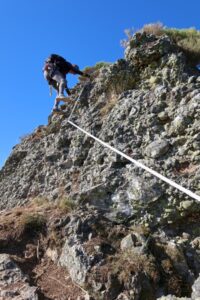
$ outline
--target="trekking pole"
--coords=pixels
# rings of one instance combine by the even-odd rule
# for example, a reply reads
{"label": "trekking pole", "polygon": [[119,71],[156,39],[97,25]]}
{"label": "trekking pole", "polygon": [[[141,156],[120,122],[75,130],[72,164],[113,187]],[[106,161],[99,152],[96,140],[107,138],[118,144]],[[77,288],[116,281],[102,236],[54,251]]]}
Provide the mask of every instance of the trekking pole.
{"label": "trekking pole", "polygon": [[52,95],[52,85],[49,85],[49,92],[51,98]]}

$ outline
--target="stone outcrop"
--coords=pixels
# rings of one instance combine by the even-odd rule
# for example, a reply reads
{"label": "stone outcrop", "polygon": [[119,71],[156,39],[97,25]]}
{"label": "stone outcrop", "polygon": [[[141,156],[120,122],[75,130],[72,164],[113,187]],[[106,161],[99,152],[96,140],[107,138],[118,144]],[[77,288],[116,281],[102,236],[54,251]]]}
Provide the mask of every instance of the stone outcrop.
{"label": "stone outcrop", "polygon": [[31,286],[28,282],[28,278],[23,273],[20,269],[10,257],[6,254],[0,254],[0,299],[5,300],[13,299],[20,300],[38,300],[39,298],[38,299],[37,287]]}
{"label": "stone outcrop", "polygon": [[[67,121],[74,104],[64,104],[62,108],[63,113],[49,116],[48,124],[37,128],[33,133],[23,138],[20,144],[16,145],[0,173],[0,209],[9,209],[16,206],[22,206],[34,199],[48,199],[52,204],[64,199],[73,205],[73,214],[59,221],[63,244],[60,250],[49,250],[55,263],[67,269],[73,281],[87,291],[93,299],[123,300],[128,299],[140,300],[189,299],[199,299],[198,277],[200,272],[199,227],[200,204],[132,164],[127,160],[112,152],[73,127]],[[200,136],[199,132],[200,120],[200,74],[187,63],[184,54],[167,36],[158,36],[138,34],[133,37],[125,51],[125,57],[112,64],[107,64],[98,70],[94,68],[91,80],[81,81],[72,91],[72,97],[75,101],[79,95],[79,102],[71,120],[84,129],[128,155],[200,195]]]}

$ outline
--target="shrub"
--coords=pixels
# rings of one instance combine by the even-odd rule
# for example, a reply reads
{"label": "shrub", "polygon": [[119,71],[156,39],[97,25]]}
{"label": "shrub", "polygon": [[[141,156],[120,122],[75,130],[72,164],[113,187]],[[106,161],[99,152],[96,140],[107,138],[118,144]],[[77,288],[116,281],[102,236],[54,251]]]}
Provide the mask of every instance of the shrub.
{"label": "shrub", "polygon": [[108,114],[116,104],[117,102],[117,95],[113,92],[108,98],[107,96],[107,101],[103,107],[101,108],[100,112],[102,117],[104,117],[108,115]]}
{"label": "shrub", "polygon": [[142,29],[141,28],[140,32],[144,32],[148,34],[152,34],[157,35],[159,36],[163,34],[163,24],[160,22],[156,22],[158,23],[152,23],[144,25]]}
{"label": "shrub", "polygon": [[90,73],[91,73],[98,70],[103,67],[110,65],[112,63],[106,62],[97,62],[96,65],[92,66],[88,66],[84,68],[83,72]]}
{"label": "shrub", "polygon": [[137,32],[143,33],[144,32],[148,34],[153,34],[157,36],[166,35],[168,35],[180,48],[186,55],[188,61],[194,65],[197,65],[200,61],[200,31],[193,28],[184,29],[170,28],[164,27],[162,23],[158,22],[156,23],[152,23],[144,25],[143,28],[139,29],[140,30],[135,31],[132,29],[126,29],[125,32],[126,36],[127,34],[127,39],[121,41],[122,46],[127,47],[129,43],[133,37]]}
{"label": "shrub", "polygon": [[97,62],[95,66],[94,65],[95,70],[98,70],[103,67],[109,66],[109,65],[113,63],[105,62]]}
{"label": "shrub", "polygon": [[49,198],[38,196],[32,199],[33,206],[34,204],[36,207],[47,206],[51,206],[51,204],[49,200],[47,199]]}
{"label": "shrub", "polygon": [[171,28],[163,28],[162,31],[163,33],[168,35],[169,36],[174,39],[174,41],[178,42],[184,39],[198,37],[200,37],[200,32],[198,31],[194,28],[183,29]]}
{"label": "shrub", "polygon": [[126,36],[126,38],[121,40],[120,43],[122,47],[126,48],[133,37],[136,31],[135,32],[134,28],[129,28],[131,29],[125,29],[124,32]]}
{"label": "shrub", "polygon": [[[83,72],[88,74],[92,76],[94,78],[98,76],[99,72],[99,70],[103,67],[108,66],[112,63],[106,62],[99,62],[94,66],[88,66],[84,68]],[[80,81],[84,81],[88,79],[83,76],[80,76],[79,79]]]}
{"label": "shrub", "polygon": [[186,55],[188,59],[191,63],[195,65],[199,63],[200,61],[200,31],[196,30],[195,28],[183,29],[178,29],[174,28],[168,29],[170,28],[163,28],[163,33],[168,35],[180,48]]}
{"label": "shrub", "polygon": [[144,25],[143,28],[136,30],[134,28],[126,29],[124,30],[126,37],[126,38],[120,41],[121,46],[125,48],[129,45],[129,43],[137,32],[142,33],[144,32],[148,34],[161,35],[163,34],[162,29],[163,31],[163,24],[160,22],[156,22],[158,23],[152,23]]}
{"label": "shrub", "polygon": [[62,210],[68,212],[76,208],[76,206],[75,202],[70,199],[67,197],[63,197],[59,199],[58,202],[58,207]]}
{"label": "shrub", "polygon": [[26,214],[25,215],[21,217],[21,224],[23,231],[29,234],[34,234],[43,231],[45,227],[46,223],[46,221],[43,215],[38,214],[34,213]]}
{"label": "shrub", "polygon": [[[130,274],[135,274],[139,272],[143,272],[148,275],[148,277],[152,279],[154,282],[157,281],[158,275],[157,267],[156,266],[154,257],[150,255],[148,256],[145,254],[138,253],[133,251],[128,250],[119,254],[115,257],[114,258],[111,264],[111,268],[113,272],[114,273],[118,273],[119,278],[120,282],[125,282],[129,280],[130,278]],[[126,266],[126,268],[123,267]]]}

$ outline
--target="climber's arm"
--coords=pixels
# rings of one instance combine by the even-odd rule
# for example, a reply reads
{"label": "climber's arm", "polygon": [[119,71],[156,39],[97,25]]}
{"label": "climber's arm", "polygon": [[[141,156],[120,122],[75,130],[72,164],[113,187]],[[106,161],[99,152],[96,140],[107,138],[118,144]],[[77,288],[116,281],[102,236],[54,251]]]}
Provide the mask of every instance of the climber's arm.
{"label": "climber's arm", "polygon": [[90,75],[85,73],[80,70],[75,66],[72,65],[71,69],[70,69],[69,73],[73,74],[77,75],[75,74],[90,78]]}

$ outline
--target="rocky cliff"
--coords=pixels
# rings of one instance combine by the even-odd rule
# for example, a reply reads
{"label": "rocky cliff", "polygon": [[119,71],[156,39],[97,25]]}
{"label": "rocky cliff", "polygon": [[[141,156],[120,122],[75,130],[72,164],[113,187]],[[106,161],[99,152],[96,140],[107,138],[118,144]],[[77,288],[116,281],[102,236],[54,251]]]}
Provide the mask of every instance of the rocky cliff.
{"label": "rocky cliff", "polygon": [[[73,103],[68,103],[62,106],[62,114],[50,115],[47,125],[38,127],[33,133],[22,138],[21,143],[15,146],[5,165],[0,172],[0,206],[2,210],[2,217],[5,223],[0,230],[2,261],[13,259],[14,268],[19,275],[20,259],[23,271],[28,274],[32,297],[19,299],[102,299],[106,300],[196,299],[200,296],[199,276],[200,268],[200,233],[199,226],[200,204],[182,193],[137,167],[129,161],[104,147],[66,122],[73,108]],[[200,118],[200,75],[198,70],[193,67],[183,51],[166,35],[159,36],[143,34],[135,34],[125,49],[125,57],[112,64],[104,64],[91,68],[91,81],[80,78],[80,82],[72,91],[72,99],[80,100],[70,120],[105,142],[194,192],[200,195],[200,136],[199,132]],[[53,284],[44,277],[45,270],[55,272],[62,277],[49,276],[62,287],[63,294],[51,290]],[[33,248],[31,266],[25,255],[28,245]],[[9,291],[0,294],[10,300]],[[5,234],[10,227],[14,231],[9,234]],[[3,287],[8,286],[12,283],[4,282]],[[14,246],[11,252],[9,246],[11,242]],[[1,272],[6,272],[6,262]],[[68,278],[68,282],[62,281],[64,276]],[[75,291],[71,295],[68,286]],[[23,220],[24,211],[28,219]],[[38,270],[42,270],[42,275],[38,275]]]}

